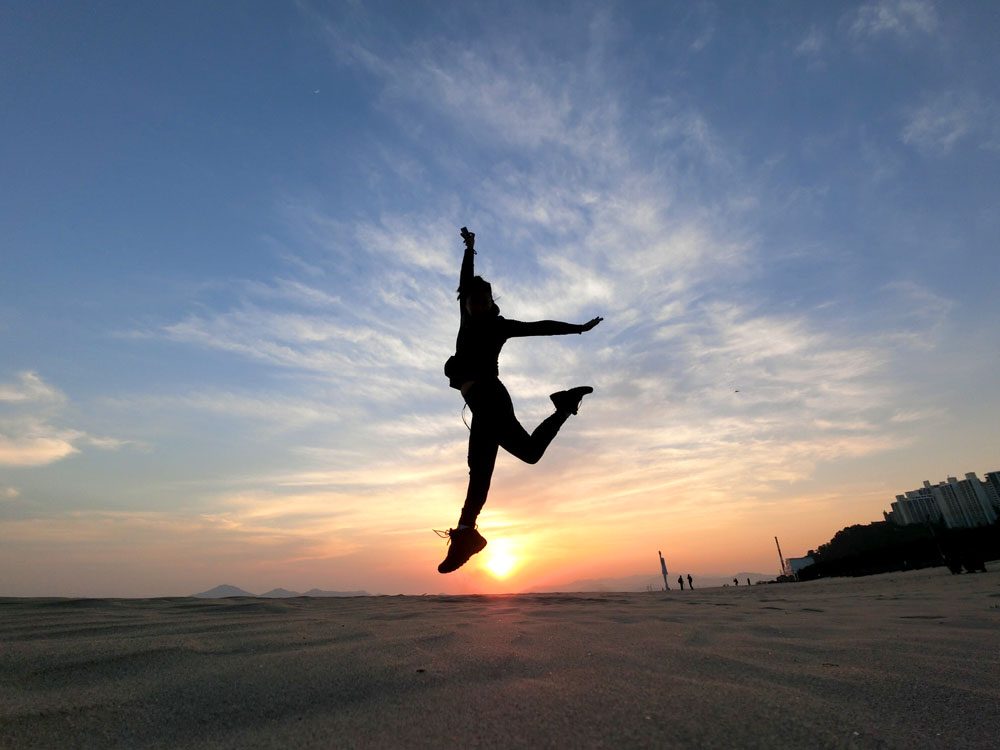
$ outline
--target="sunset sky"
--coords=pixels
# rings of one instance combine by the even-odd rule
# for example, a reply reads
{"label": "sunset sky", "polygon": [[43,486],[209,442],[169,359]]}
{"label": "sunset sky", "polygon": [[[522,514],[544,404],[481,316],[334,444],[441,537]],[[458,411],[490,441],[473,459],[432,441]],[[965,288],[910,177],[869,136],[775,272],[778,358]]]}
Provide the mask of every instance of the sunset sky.
{"label": "sunset sky", "polygon": [[[776,534],[788,556],[804,554],[847,525],[880,519],[896,493],[952,475],[1000,469],[1000,47],[1000,13],[993,2],[886,1],[857,3],[9,2],[0,17],[0,595],[158,596],[191,594],[225,582],[259,593],[276,586],[396,593],[517,591],[581,579],[658,573],[660,549],[674,574],[777,573]],[[441,372],[458,330],[456,289],[464,224],[477,233],[478,263],[510,319],[606,320],[585,336],[512,340],[501,355],[500,373],[528,430],[550,412],[548,393],[582,383],[596,387],[538,466],[501,455],[480,526],[491,547],[454,575],[436,573],[446,544],[431,531],[456,525],[467,476],[462,400]]]}

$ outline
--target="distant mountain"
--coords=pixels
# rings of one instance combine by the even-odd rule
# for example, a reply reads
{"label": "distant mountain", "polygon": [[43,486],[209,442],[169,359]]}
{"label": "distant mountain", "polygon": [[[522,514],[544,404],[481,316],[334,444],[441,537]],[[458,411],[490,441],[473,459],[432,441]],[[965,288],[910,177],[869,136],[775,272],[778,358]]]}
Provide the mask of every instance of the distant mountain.
{"label": "distant mountain", "polygon": [[303,594],[282,588],[276,588],[262,594],[255,594],[231,585],[220,585],[207,591],[191,595],[197,598],[253,597],[262,598],[288,598],[305,596],[310,597],[339,597],[372,596],[368,591],[330,591],[314,588]]}
{"label": "distant mountain", "polygon": [[292,591],[282,588],[275,588],[265,593],[258,595],[261,598],[284,598],[299,597],[303,595],[298,592]]}
{"label": "distant mountain", "polygon": [[213,598],[236,597],[253,597],[256,595],[234,586],[223,584],[204,592],[193,594],[193,597],[200,598]]}

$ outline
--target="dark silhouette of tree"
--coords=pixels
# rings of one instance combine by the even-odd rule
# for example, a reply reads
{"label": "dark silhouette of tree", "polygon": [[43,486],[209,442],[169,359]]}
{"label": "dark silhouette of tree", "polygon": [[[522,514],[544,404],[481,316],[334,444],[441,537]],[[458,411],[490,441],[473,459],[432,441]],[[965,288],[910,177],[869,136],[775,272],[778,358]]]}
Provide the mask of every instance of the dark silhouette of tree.
{"label": "dark silhouette of tree", "polygon": [[984,569],[983,560],[1000,558],[1000,523],[989,526],[965,529],[949,529],[940,524],[922,524],[899,526],[887,521],[879,521],[864,525],[854,525],[838,531],[830,541],[809,552],[815,563],[799,571],[800,581],[831,576],[856,576],[895,571],[946,565],[954,572]]}

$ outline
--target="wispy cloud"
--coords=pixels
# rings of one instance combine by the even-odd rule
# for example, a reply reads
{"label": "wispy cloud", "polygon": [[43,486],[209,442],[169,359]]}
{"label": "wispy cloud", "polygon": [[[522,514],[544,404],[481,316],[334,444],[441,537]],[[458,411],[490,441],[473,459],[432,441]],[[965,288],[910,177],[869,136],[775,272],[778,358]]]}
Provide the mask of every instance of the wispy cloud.
{"label": "wispy cloud", "polygon": [[927,155],[940,156],[948,155],[962,140],[972,139],[982,148],[995,151],[1000,143],[1000,127],[997,116],[1000,109],[995,103],[971,92],[949,91],[926,98],[922,104],[906,111],[904,125],[900,135],[902,141]]}
{"label": "wispy cloud", "polygon": [[[42,466],[59,460],[79,451],[71,441],[62,436],[44,437],[28,434],[22,434],[11,437],[6,435],[0,435],[0,465],[13,466]],[[40,428],[47,432],[52,430],[49,426],[45,425]],[[71,433],[68,437],[72,438],[77,435]]]}
{"label": "wispy cloud", "polygon": [[91,435],[82,431],[54,424],[68,400],[61,391],[45,382],[38,374],[31,371],[20,373],[15,382],[0,383],[0,465],[19,467],[36,467],[52,463],[79,452],[82,444],[105,449],[116,449],[125,443],[115,438]]}
{"label": "wispy cloud", "polygon": [[883,285],[882,290],[892,296],[892,300],[899,310],[910,316],[918,316],[934,323],[942,321],[955,307],[955,301],[932,290],[925,285],[909,280],[896,280]]}
{"label": "wispy cloud", "polygon": [[938,17],[934,5],[926,0],[878,0],[863,5],[857,10],[851,25],[851,31],[854,35],[872,37],[888,34],[904,37],[935,32],[938,26]]}
{"label": "wispy cloud", "polygon": [[944,415],[941,409],[910,409],[908,410],[901,410],[892,415],[891,420],[894,423],[907,424],[919,422],[931,419],[939,419]]}
{"label": "wispy cloud", "polygon": [[141,413],[152,419],[154,415],[176,415],[183,412],[197,412],[214,415],[228,422],[248,420],[257,423],[261,428],[285,431],[317,425],[334,425],[361,411],[347,409],[342,402],[341,395],[317,384],[313,384],[311,397],[291,397],[275,391],[250,392],[215,388],[205,388],[186,393],[123,396],[100,399],[102,408]]}
{"label": "wispy cloud", "polygon": [[807,34],[801,39],[794,49],[796,55],[812,59],[817,59],[823,51],[826,45],[826,39],[822,33],[814,26],[809,29]]}
{"label": "wispy cloud", "polygon": [[715,19],[715,6],[703,3],[698,6],[698,10],[700,11],[702,27],[694,40],[690,44],[690,50],[694,52],[701,52],[710,44],[716,32]]}
{"label": "wispy cloud", "polygon": [[28,371],[20,373],[16,382],[10,383],[0,383],[0,401],[9,404],[15,404],[32,402],[48,404],[60,404],[66,401],[65,395],[55,388],[45,383],[36,373]]}

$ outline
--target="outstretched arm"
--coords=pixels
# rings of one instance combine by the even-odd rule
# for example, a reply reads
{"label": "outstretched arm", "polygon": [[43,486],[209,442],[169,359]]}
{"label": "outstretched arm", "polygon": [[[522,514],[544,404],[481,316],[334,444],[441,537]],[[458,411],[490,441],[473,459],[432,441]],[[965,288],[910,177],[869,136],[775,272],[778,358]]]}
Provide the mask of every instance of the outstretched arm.
{"label": "outstretched arm", "polygon": [[475,234],[468,231],[466,227],[461,227],[461,235],[466,245],[461,267],[460,278],[460,282],[458,292],[459,300],[471,287],[471,283],[475,275],[474,268],[474,257],[475,253],[474,246]]}
{"label": "outstretched arm", "polygon": [[548,320],[529,322],[524,322],[513,320],[506,320],[506,333],[508,337],[542,336],[578,334],[591,330],[602,321],[603,317],[596,317],[584,324],[577,324]]}

